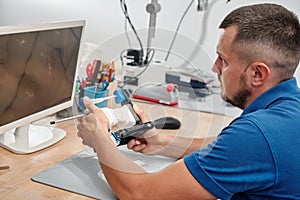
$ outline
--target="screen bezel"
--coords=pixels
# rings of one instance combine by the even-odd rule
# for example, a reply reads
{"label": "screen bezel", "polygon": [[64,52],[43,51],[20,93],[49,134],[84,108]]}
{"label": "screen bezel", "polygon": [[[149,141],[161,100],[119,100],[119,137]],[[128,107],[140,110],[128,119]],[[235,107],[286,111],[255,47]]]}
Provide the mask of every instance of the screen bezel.
{"label": "screen bezel", "polygon": [[0,127],[0,134],[3,134],[10,130],[29,124],[60,111],[67,108],[71,107],[73,104],[75,93],[78,70],[80,63],[81,54],[81,50],[83,42],[83,35],[85,27],[85,20],[78,20],[76,21],[54,22],[50,23],[36,24],[28,25],[8,26],[0,27],[0,36],[2,35],[27,32],[40,31],[59,29],[65,28],[82,27],[80,40],[79,49],[74,77],[73,87],[71,97],[70,99],[66,101],[50,107],[29,115],[16,120],[1,126]]}

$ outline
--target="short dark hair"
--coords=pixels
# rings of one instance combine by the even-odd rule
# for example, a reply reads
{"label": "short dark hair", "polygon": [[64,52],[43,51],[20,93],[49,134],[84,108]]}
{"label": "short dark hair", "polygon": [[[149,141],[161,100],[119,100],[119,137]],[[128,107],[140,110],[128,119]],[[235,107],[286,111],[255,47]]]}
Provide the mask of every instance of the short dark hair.
{"label": "short dark hair", "polygon": [[237,26],[237,34],[233,43],[234,48],[231,49],[238,51],[237,54],[241,54],[241,58],[248,59],[248,61],[254,61],[259,60],[267,62],[272,67],[278,71],[280,76],[292,77],[299,63],[300,57],[300,26],[298,17],[292,12],[282,6],[274,4],[269,4],[258,4],[240,7],[227,15],[221,23],[219,28],[224,29],[230,26]]}

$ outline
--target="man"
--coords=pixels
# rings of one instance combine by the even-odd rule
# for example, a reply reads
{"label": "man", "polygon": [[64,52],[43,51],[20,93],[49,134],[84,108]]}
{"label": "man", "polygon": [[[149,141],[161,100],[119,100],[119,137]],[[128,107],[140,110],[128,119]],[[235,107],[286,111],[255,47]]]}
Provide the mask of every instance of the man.
{"label": "man", "polygon": [[[244,109],[243,113],[221,132],[216,140],[201,150],[204,139],[194,139],[184,156],[169,167],[157,173],[148,174],[120,153],[109,138],[108,125],[106,118],[99,109],[93,107],[89,100],[85,103],[92,113],[83,118],[78,127],[78,135],[83,139],[83,143],[92,147],[96,150],[103,171],[112,189],[120,199],[265,199],[300,199],[300,90],[293,75],[299,63],[300,57],[300,27],[298,18],[292,13],[283,7],[275,4],[259,4],[239,8],[230,13],[223,21],[220,26],[223,31],[217,47],[218,56],[212,70],[217,73],[221,84],[222,98],[236,106]],[[138,152],[150,154],[154,152],[161,155],[174,156],[181,146],[190,143],[188,139],[160,134],[149,130],[147,137],[129,141],[128,147]],[[147,121],[142,111],[136,109],[142,120]]]}

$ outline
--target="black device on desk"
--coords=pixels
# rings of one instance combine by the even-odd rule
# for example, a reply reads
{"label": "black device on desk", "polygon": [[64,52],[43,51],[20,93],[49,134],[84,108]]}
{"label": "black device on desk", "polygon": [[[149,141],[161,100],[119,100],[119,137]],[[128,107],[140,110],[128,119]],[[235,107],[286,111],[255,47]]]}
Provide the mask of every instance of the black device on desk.
{"label": "black device on desk", "polygon": [[175,118],[171,117],[164,117],[154,120],[154,122],[150,121],[145,123],[142,123],[139,117],[135,112],[133,109],[132,105],[133,105],[130,99],[130,92],[124,89],[114,90],[114,95],[115,95],[119,98],[115,98],[117,104],[121,104],[123,106],[127,106],[134,117],[136,121],[135,125],[132,127],[121,129],[118,130],[111,133],[114,138],[116,141],[118,146],[126,144],[132,139],[139,137],[140,137],[147,131],[155,127],[155,128],[160,129],[176,129],[180,128],[181,124],[179,120]]}
{"label": "black device on desk", "polygon": [[165,79],[166,83],[173,83],[178,85],[179,87],[178,88],[179,92],[183,92],[189,94],[190,99],[191,98],[204,97],[211,95],[211,91],[208,88],[208,84],[209,84],[214,81],[214,78],[208,75],[206,75],[199,73],[196,75],[190,73],[179,71],[168,71],[167,73],[166,71]]}
{"label": "black device on desk", "polygon": [[196,88],[205,88],[209,80],[205,80],[205,78],[203,77],[198,77],[193,75],[189,73],[182,72],[176,71],[169,71],[167,72],[166,73],[166,82],[169,83],[173,83],[179,85],[179,87],[182,86]]}
{"label": "black device on desk", "polygon": [[168,117],[162,117],[155,120],[154,121],[154,127],[157,129],[179,129],[181,125],[181,123],[177,118],[166,116]]}

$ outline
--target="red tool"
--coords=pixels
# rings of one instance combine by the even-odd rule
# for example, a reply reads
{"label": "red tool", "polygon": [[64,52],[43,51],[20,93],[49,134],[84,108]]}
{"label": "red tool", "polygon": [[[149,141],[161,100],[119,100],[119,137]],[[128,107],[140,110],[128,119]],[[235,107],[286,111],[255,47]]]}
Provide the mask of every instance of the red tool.
{"label": "red tool", "polygon": [[93,72],[94,70],[91,64],[89,63],[86,67],[86,72],[88,79],[88,80],[92,80],[93,76]]}

